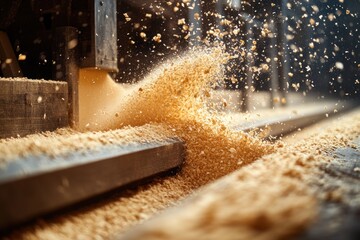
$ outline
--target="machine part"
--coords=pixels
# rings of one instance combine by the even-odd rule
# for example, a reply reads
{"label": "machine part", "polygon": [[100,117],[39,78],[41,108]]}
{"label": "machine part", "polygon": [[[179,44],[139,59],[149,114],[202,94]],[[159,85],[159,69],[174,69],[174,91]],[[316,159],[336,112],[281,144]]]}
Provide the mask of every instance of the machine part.
{"label": "machine part", "polygon": [[69,153],[65,156],[56,156],[51,159],[47,155],[35,156],[28,156],[12,161],[6,166],[0,169],[0,229],[4,229],[53,211],[128,184],[180,166],[184,159],[184,144],[175,138],[162,143],[141,143],[122,146],[105,146],[85,152],[77,152]]}
{"label": "machine part", "polygon": [[117,49],[117,28],[116,5],[116,0],[110,0],[106,1],[102,0],[91,0],[90,9],[91,14],[90,19],[91,34],[83,34],[81,39],[82,49],[87,52],[82,52],[82,56],[81,67],[86,68],[95,68],[111,72],[118,72]]}
{"label": "machine part", "polygon": [[78,127],[79,119],[79,100],[78,91],[79,83],[78,85],[79,74],[78,61],[79,57],[78,48],[78,31],[75,27],[66,26],[64,27],[59,27],[56,29],[55,46],[55,63],[54,75],[56,80],[64,80],[68,83],[69,103],[69,120],[70,126],[76,129]]}
{"label": "machine part", "polygon": [[42,131],[49,131],[54,130],[60,127],[64,127],[68,125],[68,113],[67,109],[68,99],[68,91],[66,82],[61,82],[38,80],[0,78],[0,134],[0,138],[23,136]]}
{"label": "machine part", "polygon": [[0,58],[1,70],[2,72],[4,77],[22,77],[23,75],[14,52],[11,44],[7,34],[6,32],[0,31]]}

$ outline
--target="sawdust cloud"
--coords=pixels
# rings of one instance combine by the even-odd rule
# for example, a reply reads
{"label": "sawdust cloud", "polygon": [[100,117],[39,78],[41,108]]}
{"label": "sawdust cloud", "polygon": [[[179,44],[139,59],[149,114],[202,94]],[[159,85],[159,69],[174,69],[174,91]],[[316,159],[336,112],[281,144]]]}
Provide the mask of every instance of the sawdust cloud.
{"label": "sawdust cloud", "polygon": [[[190,165],[186,172],[196,188],[210,181],[225,175],[243,165],[250,163],[261,156],[272,151],[273,147],[259,139],[252,137],[245,133],[232,131],[221,121],[219,116],[207,106],[211,88],[220,83],[223,78],[224,63],[231,57],[219,48],[213,48],[190,51],[157,67],[140,83],[127,87],[114,87],[114,83],[103,83],[110,80],[106,75],[99,76],[105,79],[101,85],[109,87],[109,91],[98,91],[92,78],[93,89],[97,90],[96,104],[92,114],[89,110],[84,120],[80,113],[81,128],[91,130],[106,130],[120,128],[124,126],[140,126],[146,124],[160,124],[171,131],[185,142],[187,149],[186,165]],[[92,74],[84,75],[80,73],[81,82],[88,81]],[[80,109],[89,108],[90,100],[80,100],[80,104],[86,102],[87,106],[80,105]],[[80,98],[83,90],[80,82]],[[94,92],[90,91],[89,96],[95,96]],[[98,98],[102,98],[103,103],[99,103]],[[88,82],[86,90],[91,88]],[[98,109],[101,105],[105,106]]]}
{"label": "sawdust cloud", "polygon": [[[222,176],[226,175],[263,156],[274,151],[277,147],[245,133],[233,131],[206,105],[210,89],[222,79],[223,65],[229,57],[220,50],[203,50],[187,53],[177,59],[173,59],[155,69],[148,77],[138,84],[126,87],[115,84],[107,74],[98,71],[95,79],[92,70],[84,70],[80,74],[83,80],[87,78],[91,81],[86,88],[80,88],[80,97],[86,94],[93,98],[92,102],[81,99],[88,107],[81,112],[89,117],[82,119],[83,131],[113,130],[96,134],[66,132],[60,143],[74,134],[67,142],[76,142],[87,141],[89,136],[102,142],[109,136],[123,135],[118,139],[153,140],[173,133],[185,141],[187,149],[186,161],[179,173],[173,177],[156,181],[145,188],[140,188],[130,197],[121,197],[99,207],[32,226],[21,232],[14,233],[13,238],[44,239],[50,236],[54,238],[76,238],[80,236],[108,238],[121,231],[126,231],[129,226],[149,217],[192,193],[200,187]],[[308,173],[302,170],[303,165],[310,169],[316,169],[316,164],[312,164],[313,157],[305,156],[298,161],[297,149],[285,148],[272,155],[268,155],[252,164],[240,169],[229,186],[214,194],[206,194],[204,202],[189,208],[180,217],[194,220],[180,226],[175,222],[168,220],[158,222],[153,231],[145,232],[143,237],[159,239],[157,233],[161,233],[169,238],[190,239],[207,236],[216,238],[221,236],[228,239],[241,234],[244,238],[275,239],[296,234],[309,225],[316,215],[316,203],[309,188],[303,181]],[[230,228],[236,233],[230,236],[229,230],[232,223],[237,227]],[[158,131],[162,132],[156,138],[152,135]],[[144,123],[148,130],[142,135]],[[272,204],[276,204],[275,208],[268,208]],[[126,132],[114,130],[119,128]],[[212,226],[209,232],[207,225]],[[79,232],[72,229],[82,229]],[[227,235],[223,235],[225,228]]]}
{"label": "sawdust cloud", "polygon": [[[159,66],[139,84],[125,87],[117,84],[105,73],[92,70],[80,70],[80,128],[84,133],[65,132],[64,136],[41,136],[38,141],[39,146],[31,146],[40,151],[47,151],[44,146],[48,141],[56,142],[53,147],[68,151],[67,149],[79,149],[89,137],[93,144],[85,144],[86,147],[95,146],[96,138],[102,143],[107,137],[120,138],[115,141],[119,143],[124,136],[124,132],[131,135],[124,138],[135,140],[139,139],[138,134],[144,132],[141,136],[142,141],[152,141],[162,137],[168,137],[172,134],[183,140],[186,146],[186,159],[180,171],[174,176],[160,181],[156,181],[145,189],[141,189],[132,197],[119,199],[102,208],[91,211],[64,217],[57,220],[31,226],[22,232],[14,233],[14,238],[43,238],[47,236],[62,238],[78,238],[79,234],[66,228],[70,225],[77,229],[82,229],[82,233],[91,236],[100,234],[104,239],[139,221],[140,216],[149,216],[160,210],[172,205],[177,201],[192,193],[198,188],[243,166],[256,160],[261,156],[273,151],[274,147],[269,143],[240,131],[233,131],[225,125],[215,113],[208,107],[207,102],[211,89],[223,79],[223,65],[230,57],[220,49],[204,49],[202,50],[190,51],[176,59],[171,59]],[[106,215],[107,228],[86,228],[91,224],[100,221]],[[67,147],[61,148],[62,143],[68,143]],[[32,137],[25,142],[31,142]]]}

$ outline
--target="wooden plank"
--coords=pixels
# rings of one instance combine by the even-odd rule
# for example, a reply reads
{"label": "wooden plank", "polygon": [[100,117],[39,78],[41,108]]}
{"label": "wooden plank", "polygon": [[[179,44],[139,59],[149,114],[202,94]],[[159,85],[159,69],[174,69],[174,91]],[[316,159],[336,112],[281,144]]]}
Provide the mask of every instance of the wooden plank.
{"label": "wooden plank", "polygon": [[68,126],[68,94],[66,82],[45,81],[22,79],[0,79],[0,107],[0,121],[2,128],[0,128],[0,138],[22,136],[42,131],[48,131],[55,130],[56,128]]}
{"label": "wooden plank", "polygon": [[[298,114],[295,116],[289,113],[287,115],[284,111],[283,115],[257,120],[253,122],[235,125],[233,129],[247,132],[252,131],[260,131],[265,130],[263,136],[266,138],[277,137],[282,136],[298,129],[308,126],[326,118],[334,116],[339,113],[343,113],[355,107],[357,102],[343,102],[342,107],[338,107],[330,102],[326,102],[317,104],[317,106],[309,108],[300,104],[298,110]],[[330,106],[326,108],[323,106]]]}
{"label": "wooden plank", "polygon": [[184,159],[184,144],[175,138],[162,143],[143,143],[121,146],[105,146],[85,152],[76,152],[70,153],[65,156],[58,156],[51,158],[45,155],[37,156],[28,156],[11,162],[6,166],[0,169],[0,229],[4,229],[31,219],[38,216],[78,202],[127,184],[180,166]]}

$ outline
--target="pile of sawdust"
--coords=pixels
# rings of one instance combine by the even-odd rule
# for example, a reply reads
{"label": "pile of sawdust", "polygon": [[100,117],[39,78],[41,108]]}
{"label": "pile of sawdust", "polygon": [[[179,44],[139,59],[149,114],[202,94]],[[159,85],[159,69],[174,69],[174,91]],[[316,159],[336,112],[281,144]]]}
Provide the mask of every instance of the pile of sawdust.
{"label": "pile of sawdust", "polygon": [[[279,144],[276,152],[266,156],[205,188],[188,200],[178,209],[173,209],[127,233],[124,239],[276,239],[289,237],[302,231],[313,222],[317,214],[317,198],[330,195],[312,188],[311,183],[318,178],[319,166],[331,160],[333,150],[340,147],[351,146],[351,141],[360,135],[360,113],[358,109],[353,114],[326,122],[314,129],[305,130],[306,134],[296,137],[285,146]],[[65,215],[45,221],[40,221],[7,237],[11,239],[81,239],[94,238],[98,239],[107,238],[121,231],[127,231],[129,226],[143,221],[180,198],[191,192],[191,187],[185,182],[186,178],[179,176],[157,180],[150,184],[116,194],[109,199]]]}
{"label": "pile of sawdust", "polygon": [[66,156],[67,154],[75,151],[80,152],[85,152],[89,150],[95,150],[106,145],[125,145],[134,143],[153,142],[163,142],[170,138],[174,137],[174,133],[159,125],[152,125],[146,124],[139,127],[125,127],[120,129],[102,132],[81,132],[68,128],[57,129],[55,132],[45,132],[31,135],[21,138],[16,138],[0,139],[0,165],[4,166],[7,162],[22,158],[27,155],[46,155],[50,157],[50,159],[55,156]]}
{"label": "pile of sawdust", "polygon": [[[278,148],[276,152],[263,157],[254,163],[245,167],[205,188],[195,196],[185,202],[182,206],[170,210],[125,234],[122,239],[259,239],[282,239],[292,237],[308,227],[313,223],[319,210],[317,207],[318,201],[324,199],[337,202],[342,200],[341,191],[337,189],[329,191],[325,188],[314,187],[314,181],[321,181],[324,174],[320,167],[332,160],[335,148],[352,147],[351,141],[357,138],[360,134],[360,111],[358,110],[348,116],[323,124],[314,131],[307,132],[307,138],[301,140],[297,138],[297,143]],[[339,120],[343,125],[338,125]]]}

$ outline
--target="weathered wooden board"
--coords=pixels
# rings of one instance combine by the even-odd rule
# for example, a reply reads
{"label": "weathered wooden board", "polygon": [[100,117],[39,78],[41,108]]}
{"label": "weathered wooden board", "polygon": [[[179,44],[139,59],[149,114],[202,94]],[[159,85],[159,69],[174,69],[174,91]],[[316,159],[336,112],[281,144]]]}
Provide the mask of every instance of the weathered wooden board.
{"label": "weathered wooden board", "polygon": [[[288,112],[287,114],[285,111],[283,115],[278,115],[273,117],[261,118],[253,122],[248,122],[233,126],[233,130],[239,130],[247,132],[252,131],[265,131],[261,134],[266,138],[281,137],[289,133],[308,126],[315,123],[327,118],[335,116],[336,114],[343,113],[355,107],[357,103],[349,101],[341,103],[341,107],[337,106],[330,101],[316,104],[309,108],[305,105],[299,105],[298,114],[294,116]],[[323,106],[328,106],[326,108]]]}
{"label": "weathered wooden board", "polygon": [[66,82],[60,82],[40,80],[18,79],[0,78],[0,138],[23,136],[41,131],[54,130],[60,127],[68,126],[68,87]]}
{"label": "weathered wooden board", "polygon": [[4,167],[0,169],[0,231],[12,226],[34,218],[43,214],[51,212],[116,188],[180,166],[184,159],[185,152],[183,143],[176,139],[171,139],[164,142],[142,143],[120,146],[105,146],[85,152],[73,152],[63,156],[52,157],[45,155],[25,156],[10,162]]}

